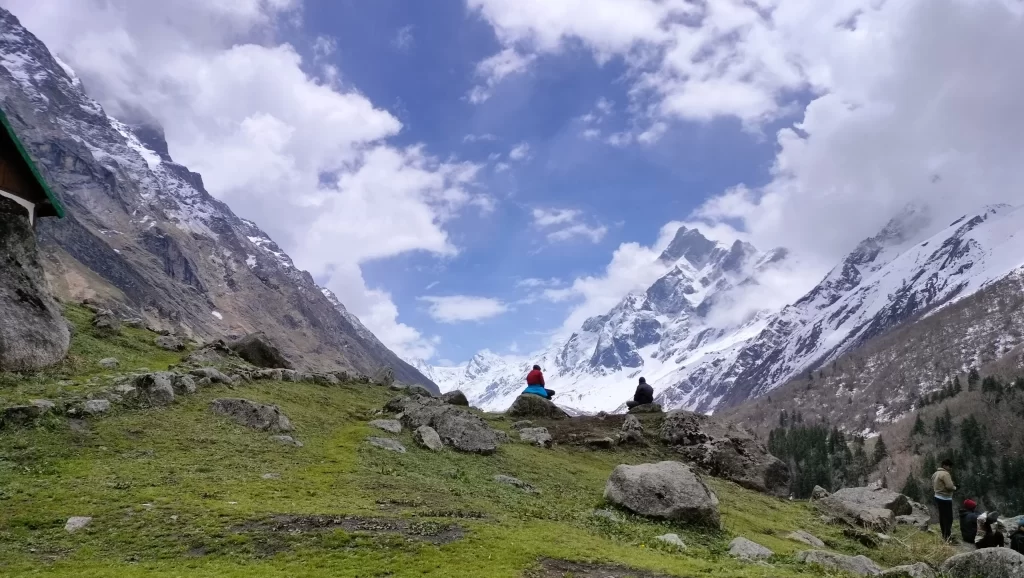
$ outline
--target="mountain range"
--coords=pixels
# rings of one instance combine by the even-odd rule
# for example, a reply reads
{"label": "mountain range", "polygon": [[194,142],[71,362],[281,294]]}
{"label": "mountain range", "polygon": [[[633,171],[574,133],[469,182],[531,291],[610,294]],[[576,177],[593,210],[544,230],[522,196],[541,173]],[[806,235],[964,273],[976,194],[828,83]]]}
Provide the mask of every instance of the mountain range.
{"label": "mountain range", "polygon": [[319,286],[308,272],[298,270],[288,255],[254,222],[241,218],[206,191],[202,176],[173,161],[162,128],[151,122],[133,125],[111,117],[87,92],[72,68],[55,56],[8,11],[0,9],[0,101],[15,130],[60,193],[69,213],[67,219],[42,219],[37,226],[47,279],[59,298],[80,301],[88,298],[127,315],[142,317],[149,325],[201,341],[256,332],[266,332],[300,369],[349,370],[369,375],[391,366],[398,381],[438,391],[435,384],[384,346],[332,293]]}

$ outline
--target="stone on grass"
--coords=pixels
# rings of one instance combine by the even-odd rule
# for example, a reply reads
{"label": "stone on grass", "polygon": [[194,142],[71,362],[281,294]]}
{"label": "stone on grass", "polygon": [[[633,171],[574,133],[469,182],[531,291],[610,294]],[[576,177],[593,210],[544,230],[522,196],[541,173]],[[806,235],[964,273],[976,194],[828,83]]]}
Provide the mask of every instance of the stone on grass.
{"label": "stone on grass", "polygon": [[520,440],[541,447],[550,448],[552,444],[552,437],[546,428],[542,427],[534,427],[532,428],[524,428],[519,431],[520,436]]}
{"label": "stone on grass", "polygon": [[158,372],[140,375],[135,380],[134,385],[137,391],[137,399],[142,403],[155,406],[162,406],[171,404],[175,397],[173,385],[174,374],[166,372]]}
{"label": "stone on grass", "polygon": [[260,332],[247,335],[227,344],[228,348],[239,357],[255,366],[265,368],[272,368],[293,369],[292,363],[288,360],[277,346],[266,334]]}
{"label": "stone on grass", "polygon": [[197,390],[197,386],[192,377],[185,375],[175,375],[172,379],[172,385],[174,393],[180,395],[187,395],[194,394]]}
{"label": "stone on grass", "polygon": [[510,485],[518,488],[528,493],[534,494],[538,494],[541,492],[530,484],[512,476],[502,475],[498,475],[494,476],[494,481],[501,484]]}
{"label": "stone on grass", "polygon": [[1024,555],[1007,548],[987,548],[953,556],[945,561],[940,568],[942,575],[951,578],[1024,578]]}
{"label": "stone on grass", "polygon": [[862,555],[854,556],[849,556],[822,550],[801,551],[797,555],[798,560],[807,564],[815,564],[823,567],[835,569],[861,576],[877,576],[881,574],[882,570],[874,561]]}
{"label": "stone on grass", "polygon": [[785,536],[789,539],[809,545],[816,548],[821,548],[825,547],[824,542],[815,536],[803,530],[797,530]]}
{"label": "stone on grass", "polygon": [[285,445],[289,445],[297,447],[302,447],[305,445],[300,441],[295,439],[291,436],[287,435],[276,435],[271,438],[280,443]]}
{"label": "stone on grass", "polygon": [[117,369],[119,365],[119,359],[111,357],[100,360],[98,363],[99,366],[105,369]]}
{"label": "stone on grass", "polygon": [[928,564],[922,563],[918,563],[911,565],[898,566],[882,572],[881,576],[892,578],[937,578],[937,573]]}
{"label": "stone on grass", "polygon": [[179,338],[172,336],[160,336],[155,338],[154,342],[156,346],[162,349],[170,351],[182,351],[186,348],[184,342]]}
{"label": "stone on grass", "polygon": [[818,500],[823,499],[829,497],[830,493],[822,487],[817,485],[813,488],[810,499],[813,500]]}
{"label": "stone on grass", "polygon": [[450,392],[446,393],[441,396],[441,400],[452,405],[469,406],[469,401],[465,394],[459,390],[455,390]]}
{"label": "stone on grass", "polygon": [[622,522],[624,521],[623,517],[619,514],[613,511],[605,509],[597,509],[592,512],[592,516],[603,518],[615,522]]}
{"label": "stone on grass", "polygon": [[400,422],[396,420],[376,420],[369,422],[369,425],[376,428],[390,433],[397,434],[401,433],[402,429],[402,426]]}
{"label": "stone on grass", "polygon": [[93,518],[91,517],[72,517],[68,519],[64,528],[67,533],[74,533],[88,526],[92,522]]}
{"label": "stone on grass", "polygon": [[289,432],[294,429],[289,419],[283,414],[278,406],[263,404],[249,400],[237,398],[221,398],[211,401],[211,409],[214,413],[231,418],[238,424],[260,431],[281,432]]}
{"label": "stone on grass", "polygon": [[413,438],[416,443],[421,446],[432,451],[440,451],[444,448],[440,438],[434,429],[428,426],[420,426],[414,431]]}
{"label": "stone on grass", "polygon": [[894,516],[909,515],[914,513],[909,499],[905,496],[889,489],[868,487],[855,487],[853,488],[844,488],[836,491],[828,497],[833,500],[854,504],[868,508],[891,510]]}
{"label": "stone on grass", "polygon": [[533,394],[521,394],[513,403],[506,414],[511,417],[533,418],[552,419],[563,419],[568,417],[566,413],[549,400]]}
{"label": "stone on grass", "polygon": [[191,374],[196,377],[209,379],[213,383],[217,383],[228,384],[232,383],[231,378],[227,376],[217,369],[213,367],[206,367],[192,370]]}
{"label": "stone on grass", "polygon": [[401,453],[406,453],[406,448],[401,443],[396,440],[388,438],[370,437],[366,439],[368,443],[376,447],[386,450]]}
{"label": "stone on grass", "polygon": [[671,533],[654,537],[655,539],[667,544],[674,546],[681,549],[685,549],[686,546],[682,539],[676,534]]}
{"label": "stone on grass", "polygon": [[395,382],[395,377],[394,370],[390,367],[385,366],[378,369],[371,379],[372,383],[386,387],[392,386]]}
{"label": "stone on grass", "polygon": [[623,432],[627,432],[634,431],[642,433],[644,430],[643,426],[639,419],[634,415],[627,415],[623,423],[621,430]]}
{"label": "stone on grass", "polygon": [[273,480],[280,479],[281,475],[277,473],[266,473],[261,476],[262,479],[267,480]]}
{"label": "stone on grass", "polygon": [[95,315],[92,321],[92,326],[97,329],[109,333],[119,333],[122,325],[120,320],[112,311],[105,309],[100,309]]}
{"label": "stone on grass", "polygon": [[514,430],[521,430],[525,428],[533,427],[533,422],[529,420],[521,420],[513,423],[511,427]]}
{"label": "stone on grass", "polygon": [[23,425],[27,425],[32,423],[44,414],[43,410],[35,405],[19,405],[5,408],[0,411],[0,425],[8,426]]}
{"label": "stone on grass", "polygon": [[415,394],[411,396],[399,396],[389,401],[385,408],[388,412],[401,414],[400,420],[405,427],[415,429],[425,425],[433,428],[437,433],[444,444],[459,451],[487,455],[495,453],[502,437],[480,417],[467,408],[447,404],[437,398]]}
{"label": "stone on grass", "polygon": [[730,542],[729,547],[729,555],[743,560],[755,561],[769,558],[774,554],[771,550],[755,542],[743,537],[737,537]]}
{"label": "stone on grass", "polygon": [[56,406],[55,402],[45,399],[30,399],[30,404],[38,408],[41,412],[43,414],[49,413],[55,410]]}
{"label": "stone on grass", "polygon": [[91,415],[100,415],[109,412],[111,408],[111,404],[109,400],[103,399],[95,399],[86,401],[83,407],[85,412]]}
{"label": "stone on grass", "polygon": [[607,437],[595,438],[588,438],[584,440],[584,444],[589,447],[599,449],[611,449],[615,446],[616,442],[613,438]]}
{"label": "stone on grass", "polygon": [[656,403],[652,403],[650,404],[644,404],[635,406],[629,409],[628,413],[632,414],[649,413],[663,413],[663,409],[661,405]]}
{"label": "stone on grass", "polygon": [[719,502],[717,497],[697,475],[688,466],[678,462],[664,461],[658,463],[635,465],[620,465],[615,468],[607,482],[604,497],[611,503],[643,516],[715,528],[720,528]]}

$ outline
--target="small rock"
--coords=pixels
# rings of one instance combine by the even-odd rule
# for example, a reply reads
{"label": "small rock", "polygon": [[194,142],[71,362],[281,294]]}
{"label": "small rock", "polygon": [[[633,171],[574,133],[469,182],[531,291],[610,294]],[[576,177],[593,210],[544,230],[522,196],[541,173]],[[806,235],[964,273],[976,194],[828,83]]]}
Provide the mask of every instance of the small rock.
{"label": "small rock", "polygon": [[443,445],[437,432],[432,428],[428,426],[419,426],[414,432],[413,437],[415,442],[421,446],[432,451],[440,451],[443,449]]}
{"label": "small rock", "polygon": [[818,548],[826,547],[823,541],[809,533],[803,530],[797,530],[785,536],[789,539],[796,541]]}
{"label": "small rock", "polygon": [[98,363],[99,366],[105,369],[117,369],[119,365],[119,359],[111,357],[100,360]]}
{"label": "small rock", "polygon": [[160,336],[155,338],[154,342],[156,346],[169,351],[183,351],[185,347],[184,343],[179,338],[172,336]]}
{"label": "small rock", "polygon": [[880,567],[870,559],[862,555],[854,556],[849,556],[821,550],[810,550],[797,553],[797,559],[807,564],[816,564],[823,567],[832,568],[862,576],[879,576],[882,571]]}
{"label": "small rock", "polygon": [[211,401],[211,409],[214,413],[232,418],[235,422],[247,427],[260,431],[289,432],[294,429],[289,419],[280,410],[276,405],[267,405],[244,399],[234,398],[222,398]]}
{"label": "small rock", "polygon": [[686,545],[678,535],[673,533],[669,533],[671,534],[666,534],[655,537],[655,539],[665,543],[676,547],[681,549],[685,549]]}
{"label": "small rock", "polygon": [[609,437],[605,437],[601,438],[587,438],[584,443],[588,446],[593,448],[604,449],[612,449],[615,445],[615,440]]}
{"label": "small rock", "polygon": [[74,533],[88,526],[92,522],[93,518],[91,517],[72,517],[67,520],[65,527],[65,531],[69,533]]}
{"label": "small rock", "polygon": [[277,473],[266,473],[261,476],[262,479],[267,480],[273,480],[280,479],[281,475]]}
{"label": "small rock", "polygon": [[893,578],[937,578],[937,574],[928,564],[922,563],[916,563],[918,564],[900,566],[894,567],[882,572],[881,576]]}
{"label": "small rock", "polygon": [[754,561],[768,559],[774,554],[771,550],[744,537],[737,537],[729,543],[729,552],[730,556],[744,560]]}
{"label": "small rock", "polygon": [[520,431],[520,440],[536,445],[540,447],[550,448],[552,444],[552,438],[547,429],[542,427],[536,427],[534,428],[525,428]]}
{"label": "small rock", "polygon": [[231,379],[217,369],[212,367],[207,367],[194,370],[190,373],[194,376],[202,378],[208,378],[213,383],[217,383],[228,384],[233,383]]}
{"label": "small rock", "polygon": [[38,408],[44,414],[49,413],[55,410],[56,404],[52,401],[44,399],[30,399],[30,404]]}
{"label": "small rock", "polygon": [[111,408],[111,404],[109,400],[103,399],[93,399],[85,402],[83,408],[86,413],[93,415],[97,415],[107,413]]}
{"label": "small rock", "polygon": [[520,430],[526,428],[533,427],[533,422],[529,420],[520,420],[522,421],[517,421],[512,424],[511,428],[514,430]]}
{"label": "small rock", "polygon": [[442,401],[452,405],[469,406],[469,400],[461,390],[455,390],[450,392],[446,393],[441,396]]}
{"label": "small rock", "polygon": [[367,442],[376,447],[390,451],[401,453],[406,453],[406,448],[401,443],[396,440],[388,438],[368,437]]}
{"label": "small rock", "polygon": [[302,442],[295,439],[291,436],[287,435],[276,435],[271,438],[285,445],[291,445],[297,447],[303,447],[304,445]]}
{"label": "small rock", "polygon": [[829,492],[820,486],[816,485],[813,489],[811,495],[811,500],[818,500],[826,498],[830,496]]}
{"label": "small rock", "polygon": [[179,395],[189,395],[194,394],[197,390],[197,386],[192,377],[185,375],[174,375],[172,382],[173,391]]}
{"label": "small rock", "polygon": [[395,434],[399,434],[402,430],[402,426],[400,422],[396,420],[376,420],[369,422],[370,426]]}
{"label": "small rock", "polygon": [[501,484],[510,485],[518,488],[528,493],[534,494],[538,494],[541,492],[531,485],[517,478],[505,475],[499,475],[501,474],[494,476],[494,481]]}

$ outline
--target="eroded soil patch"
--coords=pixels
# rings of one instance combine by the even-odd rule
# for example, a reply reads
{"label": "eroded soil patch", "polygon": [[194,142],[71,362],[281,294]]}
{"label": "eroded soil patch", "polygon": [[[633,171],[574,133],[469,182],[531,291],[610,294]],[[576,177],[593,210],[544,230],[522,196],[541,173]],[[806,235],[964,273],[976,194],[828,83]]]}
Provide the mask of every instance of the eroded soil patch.
{"label": "eroded soil patch", "polygon": [[524,574],[524,578],[564,578],[568,576],[575,578],[673,578],[669,575],[653,573],[621,566],[580,563],[561,560],[543,559],[540,563],[539,569],[528,570]]}
{"label": "eroded soil patch", "polygon": [[440,523],[432,521],[379,518],[311,515],[313,516],[277,515],[266,520],[249,523],[237,529],[244,532],[258,531],[278,533],[296,534],[340,529],[350,532],[357,532],[378,535],[398,535],[439,545],[453,542],[465,536],[465,530],[457,525]]}

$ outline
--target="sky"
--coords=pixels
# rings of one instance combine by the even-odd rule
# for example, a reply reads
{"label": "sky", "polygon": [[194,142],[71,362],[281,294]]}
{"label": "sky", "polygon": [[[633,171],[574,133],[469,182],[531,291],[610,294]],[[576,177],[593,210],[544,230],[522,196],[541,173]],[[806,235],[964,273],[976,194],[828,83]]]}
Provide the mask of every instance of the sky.
{"label": "sky", "polygon": [[480,349],[512,354],[535,351],[658,278],[657,255],[680,225],[695,226],[723,243],[741,238],[764,250],[783,245],[797,256],[792,274],[757,299],[783,303],[808,290],[833,264],[910,202],[929,207],[937,221],[996,202],[1020,203],[1024,196],[1024,6],[1017,0],[721,0],[710,3],[676,0],[178,0],[0,0],[83,78],[87,88],[113,117],[162,124],[174,159],[203,174],[208,189],[240,215],[253,220],[400,356],[443,364],[464,361]]}

